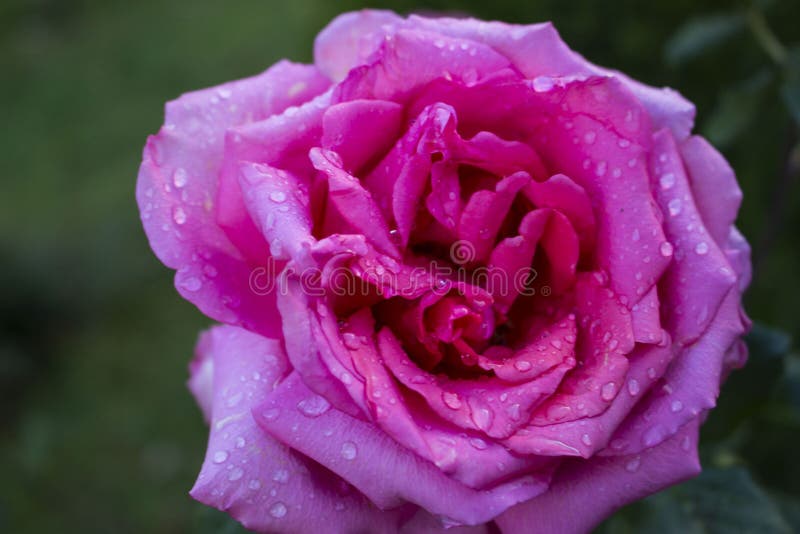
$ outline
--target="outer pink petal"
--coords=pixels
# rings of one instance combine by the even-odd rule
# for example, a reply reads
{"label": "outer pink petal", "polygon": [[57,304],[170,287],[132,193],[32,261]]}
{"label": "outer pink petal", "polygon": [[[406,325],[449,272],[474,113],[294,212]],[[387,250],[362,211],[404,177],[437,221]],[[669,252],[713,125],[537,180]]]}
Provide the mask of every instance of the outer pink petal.
{"label": "outer pink petal", "polygon": [[577,460],[571,463],[565,463],[548,491],[539,497],[515,507],[496,519],[503,534],[580,534],[590,532],[594,527],[620,507],[674,484],[697,475],[701,471],[696,449],[698,425],[694,420],[669,440],[638,455],[608,458],[596,457],[589,460]]}
{"label": "outer pink petal", "polygon": [[227,129],[247,121],[266,118],[307,97],[307,91],[288,95],[287,90],[296,82],[311,86],[321,77],[315,68],[282,62],[255,77],[187,94],[167,105],[165,123],[158,135],[150,137],[145,148],[137,185],[137,198],[144,227],[153,250],[164,264],[177,270],[175,281],[178,291],[208,316],[226,323],[244,325],[264,333],[275,334],[274,297],[254,294],[249,287],[250,268],[244,263],[245,257],[218,225],[215,219],[219,173],[223,157],[223,139]]}
{"label": "outer pink petal", "polygon": [[341,14],[328,24],[317,36],[314,47],[314,63],[329,77],[335,81],[343,80],[351,69],[366,62],[371,54],[379,47],[384,38],[384,26],[400,23],[403,19],[391,11],[375,10],[365,10]]}
{"label": "outer pink petal", "polygon": [[722,155],[703,138],[698,136],[692,136],[681,143],[680,151],[690,182],[693,196],[708,232],[719,246],[723,247],[727,241],[729,233],[737,214],[742,198],[742,194],[733,171]]}
{"label": "outer pink petal", "polygon": [[[208,450],[203,467],[191,495],[202,502],[228,512],[246,527],[259,532],[349,532],[365,530],[387,533],[395,532],[398,519],[394,514],[379,511],[361,496],[347,489],[347,485],[330,473],[308,465],[260,429],[251,415],[251,407],[261,403],[289,368],[278,342],[235,327],[217,327],[204,334],[198,349],[204,358],[213,360],[214,384],[213,412]],[[313,415],[328,406],[323,399],[317,397],[300,407]]]}
{"label": "outer pink petal", "polygon": [[[651,164],[652,174],[662,185],[654,185],[655,199],[665,216],[664,229],[671,243],[669,253],[674,255],[674,260],[661,282],[662,308],[664,326],[671,334],[675,343],[684,345],[696,339],[707,329],[723,299],[736,284],[736,276],[724,253],[709,234],[698,211],[673,138],[669,130],[663,130],[654,135],[655,143]],[[667,187],[663,185],[663,176],[672,176]]]}
{"label": "outer pink petal", "polygon": [[330,410],[313,419],[303,416],[296,408],[296,404],[312,394],[295,375],[291,375],[254,413],[262,427],[278,439],[343,477],[381,508],[393,507],[408,502],[415,503],[428,511],[456,524],[478,524],[486,522],[511,506],[540,494],[545,488],[541,481],[534,479],[517,480],[482,491],[472,490],[443,474],[437,467],[403,447],[372,424],[354,419],[336,410]]}

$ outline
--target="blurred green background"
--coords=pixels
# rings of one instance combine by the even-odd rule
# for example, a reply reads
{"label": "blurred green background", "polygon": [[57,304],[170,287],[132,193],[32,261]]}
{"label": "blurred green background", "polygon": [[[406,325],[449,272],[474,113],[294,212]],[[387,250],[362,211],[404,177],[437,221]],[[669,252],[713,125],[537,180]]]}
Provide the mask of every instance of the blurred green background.
{"label": "blurred green background", "polygon": [[[181,93],[259,72],[280,58],[309,62],[314,35],[338,12],[367,6],[357,1],[156,0],[3,0],[0,4],[0,342],[0,533],[111,532],[123,533],[234,532],[238,527],[186,496],[201,463],[207,430],[184,385],[196,333],[210,322],[174,292],[171,272],[160,265],[148,248],[135,207],[134,186],[143,142],[161,126],[163,104]],[[707,472],[703,477],[626,509],[600,528],[608,532],[787,532],[798,528],[800,484],[800,367],[789,337],[800,335],[800,253],[800,218],[798,125],[800,121],[800,2],[788,0],[756,3],[685,0],[599,2],[584,0],[449,0],[373,2],[370,6],[409,11],[445,11],[516,22],[553,20],[567,42],[594,62],[624,70],[649,84],[674,86],[698,105],[698,128],[719,146],[737,171],[745,196],[739,226],[754,246],[757,273],[747,299],[747,310],[760,325],[750,338],[753,355],[748,370],[735,374],[705,430],[703,454]]]}

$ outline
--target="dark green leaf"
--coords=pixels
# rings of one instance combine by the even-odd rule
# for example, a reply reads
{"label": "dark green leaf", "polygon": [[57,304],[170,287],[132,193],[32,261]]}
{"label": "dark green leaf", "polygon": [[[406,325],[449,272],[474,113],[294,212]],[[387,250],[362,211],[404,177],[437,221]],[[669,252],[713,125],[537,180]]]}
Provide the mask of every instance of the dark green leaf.
{"label": "dark green leaf", "polygon": [[744,369],[733,372],[722,388],[717,408],[712,411],[703,429],[703,442],[730,440],[733,434],[745,420],[761,412],[771,399],[771,395],[779,383],[784,372],[785,358],[790,349],[791,339],[785,333],[756,324],[746,338],[749,352],[749,359]]}
{"label": "dark green leaf", "polygon": [[791,115],[797,124],[800,125],[800,74],[799,76],[785,82],[781,88],[781,94],[784,102]]}
{"label": "dark green leaf", "polygon": [[763,71],[756,75],[723,91],[713,112],[706,122],[703,129],[704,135],[718,146],[723,147],[729,144],[745,131],[753,122],[761,108],[763,99],[773,75],[768,71]]}
{"label": "dark green leaf", "polygon": [[690,19],[675,32],[665,45],[665,56],[668,62],[674,65],[679,65],[698,56],[706,50],[722,43],[745,27],[745,17],[739,13],[725,13],[712,15]]}
{"label": "dark green leaf", "polygon": [[750,534],[790,534],[792,530],[780,507],[752,478],[745,468],[736,467],[725,469],[707,469],[697,478],[646,499],[636,506],[627,509],[604,525],[601,531],[607,534],[621,534],[629,532],[646,532],[650,534],[729,534],[733,533]]}

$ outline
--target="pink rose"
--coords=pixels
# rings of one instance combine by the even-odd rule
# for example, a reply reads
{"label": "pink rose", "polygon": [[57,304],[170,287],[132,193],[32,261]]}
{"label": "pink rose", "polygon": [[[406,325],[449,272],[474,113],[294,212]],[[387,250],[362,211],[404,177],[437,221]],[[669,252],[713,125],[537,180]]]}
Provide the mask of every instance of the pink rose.
{"label": "pink rose", "polygon": [[552,26],[398,16],[390,12],[368,11],[341,15],[317,36],[313,66],[281,62],[255,77],[184,95],[167,106],[164,127],[147,141],[136,192],[143,223],[155,254],[176,272],[177,291],[221,324],[200,336],[189,384],[211,425],[208,452],[192,495],[260,532],[439,532],[446,526],[465,525],[453,532],[555,533],[586,532],[620,506],[699,473],[696,432],[730,369],[743,365],[746,355],[740,336],[749,326],[739,304],[749,278],[749,247],[733,226],[741,195],[729,165],[704,139],[690,135],[695,108],[673,90],[652,88],[587,62],[563,43]]}

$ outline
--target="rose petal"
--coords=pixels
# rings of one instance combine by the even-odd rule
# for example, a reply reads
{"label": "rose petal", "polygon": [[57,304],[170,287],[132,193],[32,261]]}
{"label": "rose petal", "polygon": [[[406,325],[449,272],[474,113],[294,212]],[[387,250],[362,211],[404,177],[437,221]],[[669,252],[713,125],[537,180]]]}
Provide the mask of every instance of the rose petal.
{"label": "rose petal", "polygon": [[[288,369],[288,363],[278,341],[260,336],[236,327],[216,327],[203,335],[197,352],[213,363],[214,400],[208,451],[199,477],[190,494],[204,503],[229,513],[247,528],[259,531],[275,531],[376,530],[387,533],[394,532],[399,519],[395,513],[378,510],[357,493],[341,491],[347,487],[335,475],[307,465],[291,453],[289,449],[266,434],[257,426],[250,411],[253,406],[260,404]],[[325,401],[317,397],[313,401],[314,413],[319,412]]]}
{"label": "rose petal", "polygon": [[577,460],[569,464],[565,463],[547,493],[511,509],[495,520],[504,534],[521,534],[529,532],[532,524],[542,532],[557,532],[561,534],[581,533],[588,532],[617,509],[666,487],[697,475],[701,471],[696,448],[698,424],[697,419],[682,429],[680,433],[658,446],[633,456],[607,458],[597,457],[590,460]]}
{"label": "rose petal", "polygon": [[336,410],[330,410],[313,419],[305,417],[296,409],[296,405],[311,394],[295,373],[279,386],[254,413],[260,426],[279,440],[343,477],[379,507],[388,508],[407,502],[415,503],[433,514],[445,516],[455,524],[475,525],[486,522],[511,506],[540,494],[546,487],[539,479],[527,477],[480,491],[470,489],[445,475],[439,469],[398,444],[372,424],[359,421]]}

